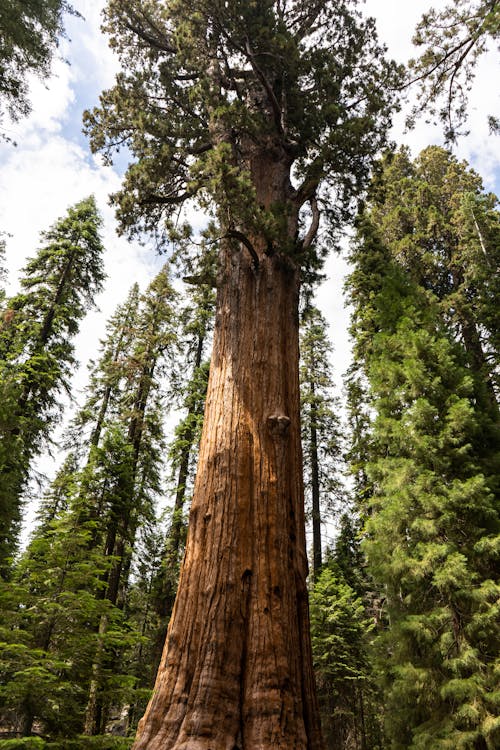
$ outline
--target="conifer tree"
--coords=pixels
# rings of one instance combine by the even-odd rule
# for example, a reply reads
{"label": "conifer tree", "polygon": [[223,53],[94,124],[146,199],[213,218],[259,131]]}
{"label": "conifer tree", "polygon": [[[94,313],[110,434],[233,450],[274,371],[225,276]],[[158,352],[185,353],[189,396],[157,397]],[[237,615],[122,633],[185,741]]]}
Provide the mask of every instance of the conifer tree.
{"label": "conifer tree", "polygon": [[[95,531],[92,519],[85,522],[69,511],[78,493],[73,462],[67,461],[43,501],[38,524],[27,549],[20,559],[9,584],[3,584],[1,624],[2,641],[0,709],[3,717],[23,735],[30,736],[35,721],[41,723],[44,733],[53,737],[61,736],[69,738],[81,730],[86,688],[90,679],[90,670],[96,645],[94,632],[108,604],[93,594],[100,589],[106,563],[100,551],[88,543]],[[111,618],[113,613],[106,610]]]}
{"label": "conifer tree", "polygon": [[112,89],[101,96],[101,107],[85,116],[92,147],[111,161],[119,142],[128,144],[134,160],[115,199],[123,230],[158,229],[159,222],[173,220],[180,206],[190,198],[214,213],[219,227],[218,297],[214,341],[198,472],[195,485],[186,551],[166,648],[153,700],[138,733],[137,747],[207,747],[318,748],[322,747],[314,695],[308,624],[298,385],[298,290],[301,274],[318,257],[313,248],[322,210],[335,224],[348,216],[353,199],[365,179],[374,155],[383,143],[392,108],[396,68],[384,61],[372,21],[361,19],[356,2],[305,2],[301,0],[151,3],[140,0],[109,1],[106,12],[106,28],[124,67]]}
{"label": "conifer tree", "polygon": [[[478,179],[444,151],[426,150],[414,168],[405,155],[388,163],[375,183],[369,206],[358,225],[358,245],[354,252],[355,269],[350,281],[357,349],[370,386],[371,408],[374,414],[367,469],[372,488],[368,511],[366,548],[374,578],[385,586],[389,627],[386,637],[387,729],[394,749],[418,749],[457,746],[474,750],[495,747],[499,738],[500,714],[496,684],[498,593],[495,553],[500,527],[497,501],[500,446],[493,388],[485,389],[491,370],[477,371],[466,326],[475,325],[486,350],[495,353],[481,299],[491,299],[493,280],[486,277],[480,239],[462,213],[471,180]],[[496,234],[497,219],[491,207],[481,215],[491,239]],[[478,304],[466,293],[477,288]],[[463,193],[456,189],[461,178]]]}
{"label": "conifer tree", "polygon": [[[100,520],[106,530],[103,540],[103,554],[113,561],[103,582],[102,595],[113,605],[123,608],[123,589],[127,589],[132,553],[141,520],[152,516],[152,498],[159,490],[159,463],[163,437],[162,418],[158,398],[157,369],[173,347],[176,336],[177,319],[174,313],[175,294],[171,286],[166,265],[150,285],[144,297],[140,313],[137,317],[135,335],[126,370],[126,381],[120,401],[120,411],[115,422],[111,422],[104,436],[109,441],[104,453],[108,462],[116,450],[123,455],[124,471],[110,495],[110,502]],[[99,626],[100,649],[95,662],[85,720],[85,734],[98,734],[103,730],[106,719],[106,704],[113,700],[113,690],[105,683],[103,669],[110,675],[113,671],[113,657],[106,654],[104,639],[108,625],[105,616]],[[111,460],[113,465],[117,463],[116,458]]]}
{"label": "conifer tree", "polygon": [[43,79],[50,75],[51,62],[60,37],[64,34],[63,16],[65,12],[78,15],[66,0],[3,0],[0,10],[0,26],[2,33],[0,44],[0,123],[5,112],[15,121],[29,113],[31,108],[28,96],[28,74],[34,74]]}
{"label": "conifer tree", "polygon": [[90,445],[96,447],[99,443],[105,422],[118,408],[119,398],[124,386],[127,369],[127,363],[130,357],[136,331],[140,292],[138,284],[133,284],[125,302],[118,307],[106,325],[106,337],[101,343],[99,359],[97,364],[91,361],[89,367],[89,382],[85,404],[78,412],[74,419],[68,436],[72,446],[76,445],[91,425],[91,433],[86,436]]}
{"label": "conifer tree", "polygon": [[21,281],[22,291],[6,302],[0,327],[0,518],[0,569],[5,576],[8,569],[7,559],[15,549],[20,517],[21,496],[28,477],[31,460],[39,453],[60,413],[60,394],[67,388],[74,360],[72,341],[87,310],[92,306],[95,295],[101,290],[104,277],[102,266],[103,247],[99,233],[101,222],[93,197],[84,200],[69,209],[67,215],[42,234],[43,245],[25,267]]}
{"label": "conifer tree", "polygon": [[328,750],[376,750],[381,748],[380,704],[378,700],[370,657],[371,643],[373,639],[374,623],[368,614],[362,600],[346,582],[339,567],[336,553],[328,556],[311,593],[311,620],[313,651],[318,687],[323,728]]}
{"label": "conifer tree", "polygon": [[[432,8],[422,16],[413,39],[414,45],[425,48],[418,58],[410,61],[410,69],[413,81],[420,83],[419,102],[412,115],[423,112],[437,116],[442,121],[447,141],[454,141],[467,120],[468,95],[472,87],[475,76],[475,69],[479,58],[496,43],[500,35],[500,3],[496,0],[457,0],[441,9]],[[489,121],[492,131],[498,131],[499,122],[490,115]]]}
{"label": "conifer tree", "polygon": [[322,523],[337,507],[342,498],[342,485],[340,477],[340,464],[342,449],[338,400],[332,395],[332,383],[333,379],[330,360],[332,348],[328,339],[327,324],[319,310],[309,303],[304,310],[301,325],[300,348],[300,378],[302,441],[304,449],[304,469],[306,502],[309,506],[312,521],[313,543],[313,578],[317,579],[322,565]]}
{"label": "conifer tree", "polygon": [[[16,625],[11,646],[7,644],[4,669],[6,706],[15,711],[21,732],[28,735],[35,721],[40,722],[49,735],[71,737],[84,730],[88,734],[100,733],[106,725],[109,706],[121,706],[135,700],[134,684],[138,676],[129,668],[142,635],[127,618],[127,602],[132,556],[140,525],[153,523],[155,500],[161,488],[161,457],[165,449],[163,437],[164,406],[159,393],[160,371],[169,357],[177,326],[173,308],[175,298],[166,269],[162,271],[139,301],[135,285],[110,322],[99,360],[92,367],[87,399],[70,432],[84,432],[75,454],[70,454],[44,500],[35,534],[19,565],[15,584],[26,588],[19,608],[8,615]],[[17,679],[14,664],[16,649],[23,654],[26,666]],[[29,685],[40,671],[40,690],[35,693]]]}
{"label": "conifer tree", "polygon": [[500,262],[500,216],[495,207],[498,199],[493,195],[484,193],[480,176],[446,150],[438,147],[428,147],[413,163],[405,149],[387,159],[375,190],[372,212],[374,222],[379,222],[381,237],[389,242],[398,261],[420,285],[431,290],[439,300],[443,316],[454,337],[463,343],[475,381],[476,396],[485,412],[489,412],[494,421],[498,420],[498,384],[500,315],[499,311],[500,281],[494,270]]}
{"label": "conifer tree", "polygon": [[175,431],[175,438],[171,446],[169,456],[173,471],[177,471],[174,508],[171,532],[169,536],[169,546],[174,555],[169,564],[176,566],[181,544],[182,513],[188,488],[188,484],[196,455],[195,448],[200,439],[209,369],[209,362],[207,358],[213,324],[215,296],[212,286],[208,284],[199,284],[189,291],[187,304],[182,311],[180,318],[182,326],[180,336],[180,347],[185,352],[183,371],[189,373],[188,379],[180,387],[181,398],[185,414]]}

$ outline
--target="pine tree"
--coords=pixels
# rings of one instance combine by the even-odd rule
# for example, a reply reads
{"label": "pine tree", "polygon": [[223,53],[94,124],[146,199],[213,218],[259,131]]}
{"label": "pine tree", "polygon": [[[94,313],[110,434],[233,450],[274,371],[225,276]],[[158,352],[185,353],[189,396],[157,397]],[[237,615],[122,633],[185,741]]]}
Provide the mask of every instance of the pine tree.
{"label": "pine tree", "polygon": [[92,147],[111,161],[118,141],[126,143],[135,159],[115,200],[123,230],[157,229],[162,220],[174,220],[180,205],[191,198],[214,214],[219,228],[218,291],[214,346],[187,545],[170,630],[154,696],[138,733],[137,748],[239,746],[318,748],[322,747],[315,703],[309,638],[298,388],[298,290],[302,268],[308,269],[317,256],[313,248],[322,209],[334,225],[349,215],[353,199],[365,179],[376,150],[383,144],[393,105],[394,66],[383,61],[373,22],[361,19],[354,2],[207,2],[156,4],[135,0],[108,2],[105,24],[124,67],[112,89],[101,96],[102,106],[85,116]]}
{"label": "pine tree", "polygon": [[436,147],[428,147],[412,162],[407,151],[402,150],[387,160],[377,185],[373,209],[373,221],[380,223],[380,232],[383,239],[389,241],[399,262],[415,279],[417,283],[432,291],[439,300],[443,315],[454,336],[463,342],[475,380],[476,393],[484,411],[490,411],[492,420],[498,420],[498,383],[500,315],[498,305],[500,282],[494,271],[500,261],[500,217],[495,208],[497,200],[493,194],[484,194],[480,176],[446,150]]}
{"label": "pine tree", "polygon": [[338,400],[332,395],[332,383],[333,379],[330,361],[332,347],[328,339],[327,323],[318,309],[308,303],[303,314],[301,325],[300,348],[300,377],[302,440],[304,448],[304,467],[306,506],[309,505],[312,522],[313,542],[313,579],[318,577],[322,564],[322,553],[321,526],[328,516],[332,516],[342,499],[342,483],[340,475],[340,464],[342,449]]}
{"label": "pine tree", "polygon": [[[374,578],[385,587],[389,628],[385,637],[387,726],[393,749],[418,750],[457,747],[474,749],[493,748],[498,742],[500,708],[496,686],[498,584],[495,580],[495,551],[499,532],[498,493],[499,436],[492,388],[485,389],[485,370],[477,372],[465,325],[476,325],[486,347],[494,349],[481,299],[491,299],[492,282],[481,267],[486,262],[479,238],[463,215],[464,197],[456,187],[461,178],[464,191],[470,192],[470,181],[478,178],[440,149],[423,152],[415,168],[405,155],[388,161],[374,185],[369,208],[358,223],[358,245],[353,254],[355,269],[350,281],[358,353],[370,386],[370,406],[374,414],[367,469],[373,492],[368,504],[366,549]],[[481,216],[494,237],[497,218],[491,208]],[[474,287],[478,292],[478,304],[466,298]]]}
{"label": "pine tree", "polygon": [[[138,284],[133,284],[125,302],[118,307],[106,326],[106,337],[101,343],[99,360],[97,366],[92,360],[89,365],[89,385],[87,389],[87,398],[84,405],[78,412],[74,419],[68,435],[68,441],[73,446],[82,440],[82,434],[87,438],[91,446],[98,446],[105,421],[118,409],[119,397],[126,379],[127,365],[135,337],[140,296]],[[85,433],[91,424],[91,431],[89,435]],[[82,441],[86,444],[87,440]]]}
{"label": "pine tree", "polygon": [[104,277],[101,259],[103,248],[99,232],[101,222],[93,198],[87,198],[68,210],[67,216],[57,221],[50,230],[42,234],[43,244],[35,257],[27,262],[21,282],[22,291],[6,302],[0,327],[0,517],[0,568],[3,575],[7,574],[9,557],[15,549],[20,517],[21,496],[28,478],[31,460],[41,451],[60,413],[60,395],[67,387],[74,362],[72,341],[87,310],[92,306],[95,295],[101,290]]}
{"label": "pine tree", "polygon": [[[54,492],[50,491],[44,502],[39,524],[26,551],[17,565],[11,583],[3,584],[1,628],[2,636],[0,668],[1,678],[0,706],[3,716],[23,735],[30,736],[35,721],[41,722],[45,733],[51,736],[72,737],[81,729],[86,685],[90,679],[90,668],[96,645],[95,629],[108,604],[92,595],[99,587],[106,563],[99,550],[88,546],[94,530],[91,520],[84,523],[69,511],[76,492],[74,469],[69,464],[58,475]],[[56,515],[49,520],[46,509],[53,515],[53,498],[65,484],[65,498]]]}
{"label": "pine tree", "polygon": [[327,745],[332,750],[375,750],[381,747],[380,705],[377,701],[373,671],[370,661],[370,651],[375,622],[367,614],[363,601],[345,581],[337,564],[335,555],[328,558],[311,592],[311,620],[313,652],[318,688],[323,728]]}
{"label": "pine tree", "polygon": [[170,448],[169,456],[173,471],[177,472],[175,494],[175,500],[171,530],[168,543],[173,556],[169,563],[176,567],[181,546],[182,526],[182,515],[191,474],[191,480],[196,456],[196,447],[200,440],[209,370],[209,360],[207,360],[207,350],[211,341],[215,300],[214,291],[210,285],[200,284],[191,289],[188,296],[188,301],[181,314],[180,348],[185,352],[185,363],[181,369],[190,375],[180,388],[182,403],[185,415],[175,429],[175,438]]}
{"label": "pine tree", "polygon": [[[108,427],[103,440],[111,441],[103,451],[107,462],[117,449],[123,457],[124,473],[118,478],[116,486],[109,495],[108,507],[101,514],[100,522],[106,530],[103,540],[103,554],[113,562],[104,580],[103,595],[113,606],[124,607],[124,591],[128,585],[132,552],[135,544],[138,527],[142,520],[152,516],[152,498],[159,490],[159,464],[163,438],[161,403],[158,399],[157,372],[162,358],[166,357],[176,338],[177,319],[174,313],[175,295],[170,283],[168,269],[166,265],[152,283],[144,296],[141,311],[137,318],[134,341],[127,364],[126,383],[120,403],[120,412],[116,423]],[[105,616],[99,624],[100,648],[94,665],[85,722],[85,734],[98,734],[103,730],[106,719],[106,707],[118,697],[113,694],[113,681],[108,679],[114,672],[114,656],[106,653],[105,640],[108,624]],[[111,458],[111,465],[117,466],[117,458]]]}
{"label": "pine tree", "polygon": [[[134,549],[140,525],[154,522],[154,502],[161,489],[161,458],[165,448],[163,433],[164,405],[159,391],[160,371],[168,361],[177,325],[173,309],[176,299],[165,268],[139,301],[135,285],[110,322],[99,360],[92,367],[87,399],[70,432],[74,434],[77,429],[84,433],[75,453],[70,454],[44,500],[35,534],[20,562],[15,584],[23,583],[26,592],[10,616],[16,623],[12,643],[5,651],[5,702],[16,714],[21,731],[28,735],[37,720],[49,735],[71,737],[85,729],[88,735],[104,730],[110,706],[121,706],[136,700],[134,687],[138,676],[130,666],[143,635],[127,617],[127,601]],[[17,675],[13,662],[20,643],[24,645],[25,668]],[[40,689],[36,692],[29,686],[40,672]]]}

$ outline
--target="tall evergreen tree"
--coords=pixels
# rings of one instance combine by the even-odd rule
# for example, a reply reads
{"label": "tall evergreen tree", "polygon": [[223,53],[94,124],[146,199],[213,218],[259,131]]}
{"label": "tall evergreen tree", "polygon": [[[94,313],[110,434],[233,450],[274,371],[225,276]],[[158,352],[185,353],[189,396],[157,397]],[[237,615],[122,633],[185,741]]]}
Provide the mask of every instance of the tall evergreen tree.
{"label": "tall evergreen tree", "polygon": [[[44,501],[35,534],[19,565],[15,584],[26,588],[19,605],[9,616],[17,624],[4,652],[5,706],[15,712],[21,732],[28,735],[37,720],[49,735],[71,737],[84,729],[88,735],[104,731],[110,706],[121,706],[136,699],[133,687],[138,675],[129,668],[142,634],[135,629],[139,622],[127,620],[127,602],[132,556],[140,525],[152,523],[155,499],[161,489],[161,457],[165,449],[163,437],[163,406],[159,392],[159,370],[167,362],[177,326],[173,308],[175,297],[165,268],[139,301],[135,285],[110,322],[99,360],[93,365],[86,403],[76,419],[71,434],[78,429],[85,434],[75,454],[70,454]],[[25,665],[17,677],[13,660],[22,647]],[[41,676],[40,689],[35,693],[30,686],[39,670]]]}
{"label": "tall evergreen tree", "polygon": [[368,615],[363,601],[345,581],[334,556],[329,556],[311,592],[311,620],[313,651],[323,728],[328,750],[380,750],[382,743],[380,720],[380,705],[377,700],[373,668],[370,662],[370,652],[374,629],[374,621]]}
{"label": "tall evergreen tree", "polygon": [[26,264],[21,282],[22,291],[5,302],[0,330],[0,569],[3,575],[8,571],[8,558],[15,549],[20,517],[21,497],[28,477],[31,460],[39,453],[60,413],[60,393],[67,388],[74,361],[72,341],[87,310],[92,306],[95,295],[101,290],[104,277],[102,262],[103,247],[99,233],[101,221],[94,200],[91,196],[70,208],[66,216],[55,223],[51,229],[42,234],[43,245],[35,256]]}
{"label": "tall evergreen tree", "polygon": [[189,290],[187,303],[181,311],[180,347],[182,351],[180,371],[184,374],[185,380],[176,386],[184,414],[176,428],[169,452],[174,484],[174,504],[161,563],[155,582],[155,607],[163,626],[158,629],[154,660],[157,668],[160,661],[166,634],[166,628],[174,603],[178,580],[180,558],[184,547],[186,526],[185,521],[186,506],[191,496],[201,434],[209,370],[208,352],[213,324],[215,297],[212,284],[197,281],[196,285]]}
{"label": "tall evergreen tree", "polygon": [[182,527],[182,515],[189,484],[192,476],[197,454],[196,450],[201,434],[209,367],[208,353],[213,325],[215,298],[214,290],[210,284],[198,284],[188,291],[188,300],[180,316],[182,327],[180,333],[180,346],[184,353],[185,362],[182,368],[184,375],[188,373],[187,379],[179,387],[184,416],[176,428],[169,456],[173,471],[177,472],[175,492],[175,500],[171,532],[169,536],[169,546],[174,555],[169,564],[176,566],[181,545]]}
{"label": "tall evergreen tree", "polygon": [[[123,455],[122,460],[124,471],[110,495],[109,504],[100,520],[106,530],[103,536],[103,554],[113,561],[104,580],[103,595],[112,605],[124,606],[124,591],[128,585],[132,552],[141,520],[152,515],[151,499],[159,490],[159,466],[163,435],[162,420],[158,395],[157,372],[161,362],[173,346],[176,338],[177,318],[174,312],[175,294],[171,285],[167,265],[148,287],[137,321],[134,340],[126,370],[126,382],[120,401],[120,412],[115,423],[111,422],[104,436],[110,443],[105,455],[116,450]],[[112,690],[103,678],[103,669],[112,675],[113,667],[113,656],[106,653],[104,641],[101,637],[102,646],[95,662],[85,720],[85,734],[98,734],[103,730],[106,719],[106,704],[113,700]],[[107,617],[102,617],[100,625],[100,636],[105,636],[107,629]]]}
{"label": "tall evergreen tree", "polygon": [[[466,327],[474,324],[486,347],[496,354],[481,300],[491,299],[493,281],[484,271],[485,258],[475,224],[461,213],[474,176],[445,152],[430,149],[413,166],[405,155],[387,163],[375,185],[368,208],[358,225],[358,245],[354,253],[355,268],[350,282],[357,350],[369,382],[374,418],[367,469],[372,484],[366,546],[374,577],[386,587],[389,624],[386,655],[387,725],[393,748],[419,750],[454,746],[476,750],[496,747],[500,734],[500,706],[495,686],[498,654],[498,590],[496,554],[500,524],[498,511],[499,435],[493,388],[486,388],[491,369],[477,371]],[[497,219],[491,207],[481,215],[491,241],[496,235]],[[462,195],[457,188],[458,177],[462,179]],[[478,302],[469,293],[477,288]]]}
{"label": "tall evergreen tree", "polygon": [[375,191],[372,210],[374,222],[379,222],[381,237],[390,243],[398,262],[414,277],[418,284],[432,290],[439,302],[445,321],[455,337],[463,343],[475,381],[476,395],[485,411],[489,411],[493,420],[498,420],[498,371],[500,356],[500,316],[498,302],[500,295],[500,280],[494,270],[500,264],[500,216],[495,208],[497,201],[495,195],[483,193],[481,177],[464,162],[460,162],[449,152],[438,147],[428,147],[412,162],[407,151],[402,150],[386,161]]}
{"label": "tall evergreen tree", "polygon": [[342,497],[342,483],[340,475],[340,463],[342,454],[341,433],[338,400],[333,396],[332,389],[333,376],[330,361],[332,348],[328,338],[326,321],[318,309],[308,303],[304,311],[301,324],[300,347],[300,382],[302,441],[304,448],[304,462],[305,494],[312,522],[313,550],[313,576],[316,580],[322,565],[322,524],[338,507]]}
{"label": "tall evergreen tree", "polygon": [[334,223],[344,219],[378,149],[383,144],[391,112],[395,66],[384,62],[373,22],[361,19],[355,2],[306,2],[302,0],[150,3],[142,0],[109,1],[105,24],[124,67],[112,89],[101,96],[102,106],[85,117],[93,148],[112,160],[118,141],[127,143],[135,160],[125,176],[123,188],[114,198],[124,230],[157,229],[159,221],[173,219],[181,204],[191,198],[214,213],[220,228],[217,313],[203,433],[186,550],[176,602],[154,696],[138,734],[136,748],[239,746],[318,748],[322,746],[314,694],[308,620],[298,387],[298,290],[301,274],[316,257],[313,247],[322,210]]}
{"label": "tall evergreen tree", "polygon": [[106,326],[106,335],[101,345],[98,363],[91,361],[89,367],[89,384],[85,403],[75,416],[68,434],[68,442],[73,446],[81,442],[96,447],[99,443],[105,422],[119,407],[120,396],[126,379],[127,367],[136,333],[140,293],[138,284],[133,284],[125,302],[118,307]]}

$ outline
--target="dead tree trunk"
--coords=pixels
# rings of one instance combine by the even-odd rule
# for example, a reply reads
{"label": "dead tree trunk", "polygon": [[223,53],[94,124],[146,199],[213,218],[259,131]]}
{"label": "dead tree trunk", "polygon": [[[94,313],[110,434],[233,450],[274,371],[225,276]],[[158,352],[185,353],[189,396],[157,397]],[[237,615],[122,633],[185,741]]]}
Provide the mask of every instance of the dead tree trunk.
{"label": "dead tree trunk", "polygon": [[[298,269],[286,256],[249,240],[238,246],[227,242],[221,252],[214,344],[200,452],[185,555],[176,599],[153,696],[139,727],[134,750],[321,750],[323,746],[320,733],[310,648],[299,409],[298,348]],[[280,179],[268,161],[253,173],[254,184],[264,187],[259,202],[267,206],[284,196],[272,192]],[[289,189],[288,172],[278,187]]]}

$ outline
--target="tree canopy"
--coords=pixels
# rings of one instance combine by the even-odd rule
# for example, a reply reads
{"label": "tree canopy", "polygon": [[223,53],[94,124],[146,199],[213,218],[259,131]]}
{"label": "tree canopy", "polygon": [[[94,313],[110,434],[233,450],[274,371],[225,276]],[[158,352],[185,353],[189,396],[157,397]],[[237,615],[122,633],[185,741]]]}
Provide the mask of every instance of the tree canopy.
{"label": "tree canopy", "polygon": [[[109,162],[122,146],[127,146],[136,160],[127,171],[122,188],[113,198],[123,230],[157,229],[160,221],[172,217],[186,200],[195,199],[203,208],[217,208],[219,219],[224,215],[225,231],[248,237],[257,231],[266,235],[270,245],[286,235],[287,224],[304,204],[311,203],[313,216],[309,233],[304,227],[292,250],[298,255],[310,245],[317,229],[318,199],[324,212],[337,220],[345,216],[367,175],[374,154],[383,144],[394,106],[393,88],[399,69],[383,57],[384,49],[377,41],[374,20],[361,18],[357,1],[327,2],[284,1],[232,2],[156,3],[136,0],[110,1],[105,9],[105,28],[123,65],[114,87],[101,95],[101,107],[85,114],[85,125],[93,151],[102,151]],[[294,187],[290,187],[287,209],[279,205],[266,210],[255,202],[255,187],[250,176],[252,153],[263,148],[274,160],[279,155],[294,173]]]}
{"label": "tree canopy", "polygon": [[15,121],[28,114],[31,108],[29,97],[29,74],[33,74],[41,78],[49,77],[52,59],[59,40],[64,31],[63,17],[65,13],[75,13],[68,0],[3,0],[0,9],[0,123],[5,113]]}
{"label": "tree canopy", "polygon": [[498,352],[489,325],[491,310],[490,284],[495,284],[487,270],[497,245],[498,215],[493,211],[494,197],[483,194],[479,177],[442,148],[430,147],[412,161],[406,152],[385,159],[358,225],[349,294],[354,305],[355,352],[368,382],[371,411],[370,442],[365,444],[365,466],[371,485],[363,504],[367,513],[365,545],[374,579],[383,585],[389,625],[383,639],[387,663],[384,667],[387,730],[394,749],[447,748],[453,743],[464,748],[491,748],[498,742],[498,693],[494,690],[498,631],[492,623],[498,612],[497,548],[499,531],[498,490],[500,436],[497,399],[492,373]]}
{"label": "tree canopy", "polygon": [[[413,80],[419,82],[420,90],[418,102],[409,121],[418,113],[436,117],[443,123],[446,141],[454,141],[466,124],[468,115],[467,109],[469,93],[473,85],[478,59],[500,38],[500,3],[496,0],[456,0],[439,11],[433,8],[422,16],[413,39],[414,44],[424,48],[419,57],[410,61],[410,74]],[[490,115],[489,122],[491,130],[498,131],[499,123]]]}

